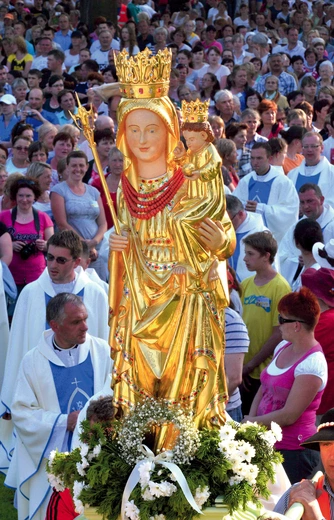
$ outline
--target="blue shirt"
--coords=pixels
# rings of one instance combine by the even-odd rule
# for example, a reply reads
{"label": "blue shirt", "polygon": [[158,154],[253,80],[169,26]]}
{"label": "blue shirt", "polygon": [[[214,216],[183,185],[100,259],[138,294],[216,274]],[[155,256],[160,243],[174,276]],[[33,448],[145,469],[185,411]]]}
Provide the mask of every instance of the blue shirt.
{"label": "blue shirt", "polygon": [[[34,140],[37,141],[38,139],[38,135],[37,128],[43,124],[43,122],[36,118],[32,117],[27,117],[26,119],[26,123],[31,125],[34,129]],[[45,110],[41,110],[40,112],[43,118],[47,120],[49,122],[55,125],[58,125],[59,123],[57,116],[54,114]]]}
{"label": "blue shirt", "polygon": [[0,117],[0,140],[5,142],[9,142],[11,138],[11,132],[16,123],[20,120],[13,114],[7,126],[5,126],[4,117],[2,114]]}
{"label": "blue shirt", "polygon": [[71,44],[71,37],[72,31],[69,30],[67,34],[64,36],[61,31],[57,31],[55,34],[54,38],[54,42],[60,45],[62,50],[64,51],[69,49]]}
{"label": "blue shirt", "polygon": [[[62,125],[69,124],[73,124],[73,122],[72,118],[68,119],[67,118],[65,115],[64,111],[62,111],[55,114],[56,115],[58,120],[56,124]],[[78,108],[76,106],[74,110],[74,114],[75,116],[78,112]]]}

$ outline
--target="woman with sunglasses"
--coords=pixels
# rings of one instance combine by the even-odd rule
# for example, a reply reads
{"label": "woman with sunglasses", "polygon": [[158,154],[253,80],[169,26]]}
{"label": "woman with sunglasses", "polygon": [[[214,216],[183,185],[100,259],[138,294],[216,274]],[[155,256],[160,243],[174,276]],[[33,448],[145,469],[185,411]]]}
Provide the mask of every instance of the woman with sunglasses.
{"label": "woman with sunglasses", "polygon": [[312,472],[319,462],[319,453],[300,447],[301,443],[316,432],[316,412],[320,404],[322,395],[327,382],[327,364],[321,346],[315,339],[314,330],[318,322],[320,314],[320,308],[317,299],[309,289],[302,287],[300,291],[287,294],[280,301],[278,305],[279,314],[278,319],[283,340],[275,349],[273,360],[261,374],[261,385],[255,397],[248,416],[244,420],[264,424],[270,428],[272,422],[279,424],[282,429],[282,440],[276,443],[276,447],[282,454],[284,458],[283,466],[292,484],[308,477]]}
{"label": "woman with sunglasses", "polygon": [[4,211],[0,213],[0,221],[6,225],[12,238],[13,254],[13,259],[9,266],[18,290],[18,296],[24,286],[38,278],[44,270],[46,265],[45,260],[44,253],[46,249],[47,240],[53,235],[54,231],[53,224],[49,216],[42,212],[33,209],[33,203],[41,196],[41,191],[36,181],[27,177],[18,179],[10,186],[10,198],[16,204],[13,208]]}
{"label": "woman with sunglasses", "polygon": [[13,142],[12,153],[12,157],[7,160],[6,165],[6,170],[9,175],[13,173],[20,173],[25,175],[29,165],[28,156],[28,149],[31,142],[29,138],[21,136],[15,138]]}

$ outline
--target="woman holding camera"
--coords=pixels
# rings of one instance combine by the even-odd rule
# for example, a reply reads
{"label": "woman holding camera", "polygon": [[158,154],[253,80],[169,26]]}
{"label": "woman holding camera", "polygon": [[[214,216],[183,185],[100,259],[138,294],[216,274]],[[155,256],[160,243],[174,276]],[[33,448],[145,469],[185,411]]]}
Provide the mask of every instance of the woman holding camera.
{"label": "woman holding camera", "polygon": [[10,186],[10,198],[15,204],[14,208],[0,212],[0,221],[6,225],[11,236],[13,248],[13,258],[9,268],[12,274],[18,289],[18,295],[25,285],[37,279],[42,273],[46,267],[44,252],[46,249],[47,240],[53,235],[54,231],[53,224],[49,216],[44,213],[33,208],[33,203],[40,197],[41,193],[38,183],[34,179],[27,178],[20,178]]}

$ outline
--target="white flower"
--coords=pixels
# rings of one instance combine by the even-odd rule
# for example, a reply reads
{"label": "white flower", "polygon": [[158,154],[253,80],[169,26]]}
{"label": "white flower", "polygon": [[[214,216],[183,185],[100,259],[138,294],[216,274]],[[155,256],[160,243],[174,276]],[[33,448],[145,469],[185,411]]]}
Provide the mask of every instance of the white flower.
{"label": "white flower", "polygon": [[177,487],[173,484],[170,483],[166,481],[164,481],[160,483],[160,489],[162,493],[162,496],[170,496],[177,491]]}
{"label": "white flower", "polygon": [[240,441],[238,451],[242,459],[248,461],[246,462],[251,462],[251,459],[255,456],[256,452],[255,448],[248,442],[244,441]]}
{"label": "white flower", "polygon": [[101,445],[99,444],[95,446],[93,450],[93,455],[96,457],[98,457],[99,453],[100,455],[101,449]]}
{"label": "white flower", "polygon": [[282,439],[282,430],[280,426],[276,423],[275,422],[271,422],[271,430],[276,439],[276,441],[280,442]]}
{"label": "white flower", "polygon": [[146,487],[144,491],[142,493],[142,497],[144,500],[145,501],[150,501],[155,500],[154,496],[151,493],[149,487]]}
{"label": "white flower", "polygon": [[134,504],[134,500],[132,500],[125,503],[125,515],[132,520],[139,520],[139,514],[140,512],[136,505]]}
{"label": "white flower", "polygon": [[73,498],[73,500],[75,507],[75,511],[80,514],[78,515],[83,515],[84,513],[84,508],[83,504],[80,500]]}
{"label": "white flower", "polygon": [[255,485],[256,483],[256,479],[258,474],[259,468],[255,465],[250,464],[248,467],[248,471],[246,472],[245,477],[247,481],[250,485]]}
{"label": "white flower", "polygon": [[85,484],[81,482],[75,481],[74,480],[73,489],[73,496],[74,498],[78,498],[80,495],[82,491],[85,487]]}
{"label": "white flower", "polygon": [[276,442],[276,437],[272,431],[270,429],[262,434],[262,437],[270,446],[274,446],[277,441]]}
{"label": "white flower", "polygon": [[165,515],[161,514],[157,515],[153,516],[155,517],[150,517],[150,519],[148,520],[166,520],[166,519]]}
{"label": "white flower", "polygon": [[149,486],[150,493],[158,498],[162,496],[170,496],[175,492],[177,491],[177,487],[173,484],[169,483],[166,481],[164,481],[159,484],[152,481],[148,482]]}
{"label": "white flower", "polygon": [[170,480],[172,480],[174,482],[178,481],[177,480],[177,479],[173,473],[170,473],[169,476]]}
{"label": "white flower", "polygon": [[232,476],[229,480],[229,485],[233,486],[234,485],[238,484],[239,483],[243,480],[243,477],[239,475],[236,475]]}
{"label": "white flower", "polygon": [[82,464],[80,463],[76,463],[76,467],[79,474],[80,475],[84,477],[86,474],[86,472],[85,472]]}
{"label": "white flower", "polygon": [[57,450],[53,450],[50,452],[49,459],[50,464],[52,464],[57,453]]}
{"label": "white flower", "polygon": [[146,461],[142,463],[139,465],[138,470],[140,477],[140,483],[142,487],[148,484],[150,477],[151,473],[154,469],[155,465],[152,461]]}
{"label": "white flower", "polygon": [[81,444],[79,449],[80,449],[81,458],[82,457],[86,457],[88,453],[89,449],[89,446],[87,444],[83,443],[84,444]]}
{"label": "white flower", "polygon": [[196,490],[194,499],[197,505],[201,508],[202,508],[203,504],[207,501],[211,493],[209,492],[209,488],[210,487],[206,486],[202,488],[198,487]]}
{"label": "white flower", "polygon": [[234,439],[236,434],[236,430],[231,426],[227,423],[222,427],[220,429],[220,439],[223,440],[232,440]]}
{"label": "white flower", "polygon": [[50,483],[50,484],[55,490],[59,492],[64,491],[65,487],[63,484],[63,482],[55,475],[51,473],[48,473],[48,479]]}

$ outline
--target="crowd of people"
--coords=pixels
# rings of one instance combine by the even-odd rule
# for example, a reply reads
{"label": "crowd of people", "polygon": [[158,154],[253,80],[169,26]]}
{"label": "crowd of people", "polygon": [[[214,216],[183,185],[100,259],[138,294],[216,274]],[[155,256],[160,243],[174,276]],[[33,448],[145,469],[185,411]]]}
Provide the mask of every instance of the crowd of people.
{"label": "crowd of people", "polygon": [[[228,381],[227,411],[235,421],[256,421],[269,427],[274,420],[283,428],[283,440],[276,445],[284,456],[284,467],[292,484],[312,475],[320,462],[318,442],[334,443],[334,432],[326,437],[315,432],[334,405],[331,383],[334,365],[331,331],[334,319],[334,3],[322,0],[191,0],[178,3],[165,0],[117,0],[117,22],[99,15],[90,29],[81,19],[79,0],[0,0],[0,277],[1,333],[6,344],[0,353],[0,470],[7,474],[6,484],[18,490],[16,500],[20,518],[44,519],[49,490],[41,460],[54,446],[64,450],[75,428],[80,405],[111,382],[96,356],[106,356],[108,335],[108,237],[114,225],[92,151],[71,117],[78,113],[77,100],[94,114],[94,138],[99,161],[117,212],[117,192],[123,168],[123,155],[115,144],[118,125],[117,107],[121,99],[114,57],[125,49],[130,57],[148,48],[153,55],[168,48],[172,61],[168,96],[182,121],[182,101],[207,101],[214,143],[221,160],[227,212],[236,234],[236,248],[229,262],[228,276],[231,300],[225,315],[226,339],[225,369]],[[37,412],[37,403],[52,378],[61,377],[61,367],[71,370],[67,396],[71,400],[71,383],[80,394],[80,404],[67,411],[57,386],[55,395],[47,394],[44,405],[54,416]],[[284,512],[288,501],[302,501],[311,519],[316,508],[309,505],[313,491],[305,485],[292,491],[277,511]],[[319,449],[326,473],[325,484],[334,492],[325,450]],[[37,389],[30,380],[32,371],[43,381]],[[84,369],[90,383],[77,387]],[[44,354],[51,364],[47,371],[40,359]],[[316,446],[306,443],[313,435]]]}

